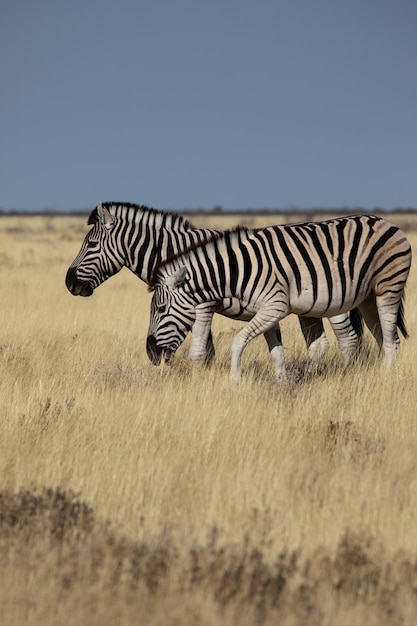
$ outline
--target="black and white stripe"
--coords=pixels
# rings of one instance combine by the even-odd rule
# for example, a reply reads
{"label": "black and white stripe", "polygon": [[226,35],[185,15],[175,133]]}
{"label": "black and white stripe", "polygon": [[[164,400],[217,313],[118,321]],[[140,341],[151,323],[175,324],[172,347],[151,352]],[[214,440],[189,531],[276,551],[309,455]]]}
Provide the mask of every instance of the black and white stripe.
{"label": "black and white stripe", "polygon": [[[90,214],[88,222],[92,227],[86,235],[79,252],[69,268],[66,277],[66,286],[73,295],[90,296],[98,286],[125,267],[129,269],[143,281],[149,282],[156,267],[165,260],[197,243],[209,240],[222,232],[209,229],[197,229],[181,216],[129,203],[116,203],[108,202],[99,204]],[[343,354],[347,358],[355,351],[362,328],[360,319],[352,311],[352,321],[346,313],[330,320]],[[311,359],[318,360],[329,346],[321,319],[310,317],[302,317],[300,323]],[[250,315],[236,298],[228,298],[216,309],[221,314],[238,319],[249,319]],[[210,333],[206,350],[210,359],[213,355],[214,350]]]}
{"label": "black and white stripe", "polygon": [[270,227],[256,230],[238,229],[215,236],[211,241],[198,245],[160,265],[151,277],[151,287],[154,291],[147,345],[148,354],[153,363],[160,363],[162,353],[167,361],[181,344],[189,330],[194,327],[190,355],[193,361],[199,362],[213,313],[229,299],[238,303],[249,322],[236,336],[232,345],[231,378],[239,380],[242,351],[250,340],[263,332],[266,337],[278,378],[285,377],[284,358],[278,322],[290,313],[315,318],[338,316],[358,307],[380,347],[384,349],[386,364],[391,365],[399,343],[397,326],[406,337],[402,302],[411,263],[411,247],[404,233],[397,227],[383,219],[372,215],[343,217],[323,222]]}

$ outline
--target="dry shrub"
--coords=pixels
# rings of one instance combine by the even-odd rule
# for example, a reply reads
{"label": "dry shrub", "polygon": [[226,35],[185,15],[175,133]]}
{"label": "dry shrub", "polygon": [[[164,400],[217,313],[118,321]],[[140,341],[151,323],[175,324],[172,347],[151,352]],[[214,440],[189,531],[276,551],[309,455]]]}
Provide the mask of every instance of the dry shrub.
{"label": "dry shrub", "polygon": [[[96,602],[100,603],[101,624],[113,624],[125,615],[126,602],[138,621],[122,623],[141,623],[142,618],[158,624],[162,607],[182,605],[182,614],[177,612],[178,622],[165,613],[166,624],[224,623],[239,624],[273,624],[276,619],[281,623],[331,623],[330,617],[339,615],[338,624],[350,623],[340,618],[339,611],[357,615],[356,624],[365,624],[371,615],[378,615],[379,624],[408,624],[406,611],[417,608],[417,564],[400,554],[388,562],[383,548],[373,538],[346,533],[340,540],[334,556],[320,549],[307,561],[302,553],[283,551],[272,561],[247,538],[243,545],[223,545],[218,528],[212,528],[204,545],[179,538],[174,529],[142,542],[136,542],[121,535],[109,523],[96,519],[93,509],[73,493],[50,489],[0,493],[0,569],[4,583],[0,604],[8,618],[7,624],[40,623],[45,607],[50,604],[51,612],[42,623],[69,624],[94,622]],[[57,597],[71,612],[78,603],[74,614],[63,616],[62,609],[55,613]],[[14,604],[10,580],[19,588],[19,607]],[[193,605],[192,598],[201,598],[200,611]],[[328,611],[327,621],[323,622],[324,606]]]}

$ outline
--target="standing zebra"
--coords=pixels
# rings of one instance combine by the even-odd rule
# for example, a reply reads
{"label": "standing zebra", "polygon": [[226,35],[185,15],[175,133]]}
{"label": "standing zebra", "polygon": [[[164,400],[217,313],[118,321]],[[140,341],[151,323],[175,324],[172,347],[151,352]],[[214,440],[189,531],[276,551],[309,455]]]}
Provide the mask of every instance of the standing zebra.
{"label": "standing zebra", "polygon": [[[144,281],[149,282],[156,267],[165,260],[197,243],[219,236],[221,232],[209,229],[196,229],[186,220],[178,215],[128,203],[110,203],[99,203],[88,218],[88,224],[92,226],[85,238],[78,254],[67,271],[66,286],[73,295],[90,296],[97,287],[125,266]],[[329,319],[344,357],[349,358],[356,348],[362,331],[361,320],[352,310],[352,325],[348,313]],[[313,360],[323,355],[328,346],[321,319],[305,316],[299,319],[303,334],[308,348],[309,356]],[[217,307],[217,312],[235,319],[250,319],[238,299],[227,297]],[[204,349],[207,353],[208,360],[215,354],[210,331]]]}
{"label": "standing zebra", "polygon": [[238,382],[240,376],[241,355],[248,342],[261,333],[265,333],[278,380],[285,378],[284,353],[277,328],[280,321],[289,314],[325,317],[342,314],[358,306],[378,345],[384,349],[386,365],[391,366],[399,344],[397,328],[407,337],[403,313],[404,290],[411,263],[411,247],[405,235],[399,228],[376,216],[361,215],[314,223],[269,227],[256,230],[238,229],[218,235],[210,241],[196,245],[159,266],[152,275],[150,287],[153,292],[147,347],[149,359],[159,365],[162,354],[167,362],[193,326],[190,356],[194,362],[200,361],[213,314],[226,298],[235,298],[251,319],[238,333],[232,343],[231,379]]}

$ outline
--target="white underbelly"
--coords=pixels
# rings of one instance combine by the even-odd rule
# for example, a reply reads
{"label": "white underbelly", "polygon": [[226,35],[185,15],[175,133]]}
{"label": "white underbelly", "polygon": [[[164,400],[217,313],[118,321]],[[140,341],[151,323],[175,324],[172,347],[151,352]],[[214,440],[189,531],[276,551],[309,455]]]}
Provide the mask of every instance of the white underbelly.
{"label": "white underbelly", "polygon": [[310,285],[302,289],[300,293],[294,289],[290,290],[289,307],[290,312],[300,315],[308,315],[312,317],[329,317],[350,311],[353,308],[355,300],[355,291],[351,288],[347,288],[343,294],[341,285],[337,283],[333,285],[334,286],[330,297],[327,285],[323,288],[318,290],[317,294],[313,294],[313,290]]}

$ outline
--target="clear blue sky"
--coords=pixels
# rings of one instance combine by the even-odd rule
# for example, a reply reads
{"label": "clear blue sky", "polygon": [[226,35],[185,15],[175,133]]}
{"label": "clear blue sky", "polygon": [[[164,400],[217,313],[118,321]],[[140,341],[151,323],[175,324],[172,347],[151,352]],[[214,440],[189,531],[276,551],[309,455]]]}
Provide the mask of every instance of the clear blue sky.
{"label": "clear blue sky", "polygon": [[103,0],[2,0],[0,14],[0,209],[45,209],[65,210],[91,208],[100,200],[130,201],[163,209],[224,208],[363,207],[372,208],[417,207],[417,0],[118,0],[114,2]]}

